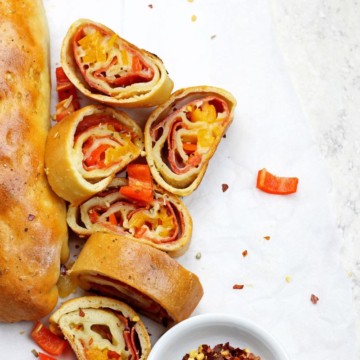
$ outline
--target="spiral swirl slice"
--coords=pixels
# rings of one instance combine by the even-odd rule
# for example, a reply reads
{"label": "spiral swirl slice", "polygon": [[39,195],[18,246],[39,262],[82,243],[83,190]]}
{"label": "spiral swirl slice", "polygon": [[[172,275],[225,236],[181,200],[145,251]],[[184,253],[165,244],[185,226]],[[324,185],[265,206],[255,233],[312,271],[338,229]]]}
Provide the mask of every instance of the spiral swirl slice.
{"label": "spiral swirl slice", "polygon": [[105,188],[111,181],[117,172],[121,171],[129,163],[138,157],[143,149],[143,135],[140,127],[126,114],[111,108],[95,105],[90,105],[71,114],[51,128],[47,141],[46,147],[45,160],[49,182],[56,193],[63,198],[71,203],[79,203]]}
{"label": "spiral swirl slice", "polygon": [[117,234],[141,241],[166,252],[173,257],[179,256],[185,252],[189,245],[192,232],[192,219],[187,209],[178,197],[167,192],[156,186],[154,192],[154,200],[150,203],[142,203],[122,195],[119,191],[120,187],[127,185],[127,179],[123,178],[114,178],[107,188],[77,206],[70,205],[68,211],[68,224],[73,231],[81,236],[87,236],[99,231]]}
{"label": "spiral swirl slice", "polygon": [[146,360],[151,348],[150,337],[142,321],[135,311],[126,304],[120,301],[100,296],[84,296],[69,300],[62,304],[50,317],[50,330],[59,336],[64,336],[69,342],[76,355],[78,360],[101,359]]}
{"label": "spiral swirl slice", "polygon": [[61,53],[61,64],[70,81],[84,94],[93,99],[107,104],[125,107],[152,106],[160,104],[169,97],[173,87],[173,82],[169,77],[162,61],[155,55],[141,49],[121,38],[110,29],[101,24],[85,19],[81,19],[72,24],[63,42]]}
{"label": "spiral swirl slice", "polygon": [[200,86],[180,90],[174,93],[167,102],[157,108],[150,116],[145,127],[145,145],[147,160],[154,178],[157,183],[169,192],[182,196],[189,195],[198,187],[206,171],[209,161],[213,155],[221,139],[232,120],[236,101],[231,94],[222,89],[206,86]]}

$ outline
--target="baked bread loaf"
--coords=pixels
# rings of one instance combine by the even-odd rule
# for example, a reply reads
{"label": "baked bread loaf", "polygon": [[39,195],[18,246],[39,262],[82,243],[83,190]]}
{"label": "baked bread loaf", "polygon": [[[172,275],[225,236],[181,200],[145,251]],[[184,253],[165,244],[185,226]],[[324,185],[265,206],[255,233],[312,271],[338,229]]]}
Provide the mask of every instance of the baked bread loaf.
{"label": "baked bread loaf", "polygon": [[110,105],[124,107],[146,107],[158,105],[165,101],[170,95],[173,88],[173,83],[168,74],[161,59],[155,55],[139,48],[120,37],[104,25],[85,19],[79,19],[71,25],[64,39],[61,51],[61,64],[70,81],[86,96],[100,102]]}
{"label": "baked bread loaf", "polygon": [[139,312],[156,321],[169,326],[188,318],[197,306],[203,295],[203,288],[197,276],[183,267],[175,260],[162,251],[137,241],[130,241],[126,237],[105,233],[95,233],[89,237],[76,261],[70,271],[70,276],[79,286],[85,290],[95,291],[107,296],[119,298],[127,303]]}
{"label": "baked bread loaf", "polygon": [[135,360],[145,360],[150,352],[151,346],[149,335],[143,323],[140,318],[134,310],[124,303],[120,301],[99,296],[85,296],[69,300],[61,305],[50,317],[50,330],[59,336],[63,336],[67,339],[79,360],[108,359]]}
{"label": "baked bread loaf", "polygon": [[0,132],[1,136],[0,155],[0,321],[7,322],[38,319],[49,313],[57,303],[58,295],[56,284],[60,273],[60,261],[65,262],[68,256],[66,214],[65,203],[55,195],[48,184],[44,168],[44,155],[46,139],[50,125],[50,88],[48,46],[48,31],[42,2],[38,0],[27,0],[21,1],[10,0],[0,2]]}
{"label": "baked bread loaf", "polygon": [[236,102],[235,98],[228,92],[223,89],[207,86],[198,86],[178,90],[164,103],[153,111],[146,123],[145,130],[145,143],[146,157],[155,181],[166,190],[180,196],[186,196],[192,193],[199,185],[206,171],[208,164],[225,132],[232,121]]}
{"label": "baked bread loaf", "polygon": [[121,171],[129,163],[138,157],[143,149],[143,133],[140,127],[124,112],[100,105],[89,105],[72,113],[56,124],[50,130],[46,146],[45,160],[48,178],[51,186],[58,195],[71,203],[78,204],[105,188],[112,180],[117,172]]}
{"label": "baked bread loaf", "polygon": [[101,192],[96,194],[84,202],[78,205],[71,204],[68,209],[67,222],[71,229],[80,236],[87,237],[96,232],[107,232],[122,235],[131,239],[135,239],[166,252],[173,257],[181,256],[187,249],[190,243],[192,232],[192,218],[184,203],[176,196],[155,185],[153,193],[154,199],[150,204],[137,201],[121,194],[119,190],[122,186],[128,185],[128,179],[117,177]]}

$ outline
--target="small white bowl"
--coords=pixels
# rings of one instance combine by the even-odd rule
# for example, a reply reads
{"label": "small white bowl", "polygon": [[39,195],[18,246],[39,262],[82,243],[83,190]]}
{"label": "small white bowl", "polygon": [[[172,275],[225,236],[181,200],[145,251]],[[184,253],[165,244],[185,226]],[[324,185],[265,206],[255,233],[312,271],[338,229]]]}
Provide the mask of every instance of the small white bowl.
{"label": "small white bowl", "polygon": [[211,313],[195,316],[181,322],[170,329],[156,342],[147,360],[160,360],[164,359],[181,360],[188,353],[192,350],[197,349],[199,345],[206,344],[212,347],[218,344],[229,342],[231,346],[236,347],[249,349],[251,352],[265,360],[290,360],[285,352],[279,344],[267,331],[250,321],[239,317],[226,314]]}

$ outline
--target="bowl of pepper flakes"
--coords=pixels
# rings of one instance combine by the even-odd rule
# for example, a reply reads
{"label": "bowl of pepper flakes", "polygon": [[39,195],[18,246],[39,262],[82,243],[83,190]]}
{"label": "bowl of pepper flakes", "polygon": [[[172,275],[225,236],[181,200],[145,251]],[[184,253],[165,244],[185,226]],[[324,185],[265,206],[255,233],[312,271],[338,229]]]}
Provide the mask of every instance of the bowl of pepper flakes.
{"label": "bowl of pepper flakes", "polygon": [[283,348],[271,334],[262,327],[247,319],[227,314],[215,313],[209,313],[191,317],[179,323],[167,331],[155,344],[149,355],[148,360],[170,359],[175,360],[208,360],[213,359],[236,360],[289,360],[288,356]]}

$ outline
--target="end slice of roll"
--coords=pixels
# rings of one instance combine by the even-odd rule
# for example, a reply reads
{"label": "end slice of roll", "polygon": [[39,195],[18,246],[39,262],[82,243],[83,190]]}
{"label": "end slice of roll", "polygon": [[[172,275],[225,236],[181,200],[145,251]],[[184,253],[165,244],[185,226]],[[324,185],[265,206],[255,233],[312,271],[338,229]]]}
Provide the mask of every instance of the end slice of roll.
{"label": "end slice of roll", "polygon": [[52,332],[67,339],[79,360],[100,359],[145,360],[150,352],[151,346],[149,335],[143,323],[140,318],[134,310],[126,304],[120,301],[99,296],[83,296],[85,297],[76,298],[69,300],[61,305],[59,309],[50,316],[50,328]]}
{"label": "end slice of roll", "polygon": [[85,95],[92,99],[113,106],[130,107],[148,107],[158,105],[165,101],[170,95],[173,88],[173,82],[170,78],[161,59],[147,51],[140,49],[119,36],[105,26],[87,19],[79,19],[71,25],[63,41],[61,52],[61,64],[70,81]]}
{"label": "end slice of roll", "polygon": [[162,251],[137,241],[131,241],[125,237],[106,233],[96,233],[90,236],[70,272],[72,279],[76,281],[79,286],[86,290],[95,291],[108,296],[118,298],[124,301],[141,313],[154,320],[166,326],[170,326],[187,318],[191,315],[203,296],[203,289],[199,279],[196,275],[183,267],[178,262]]}

